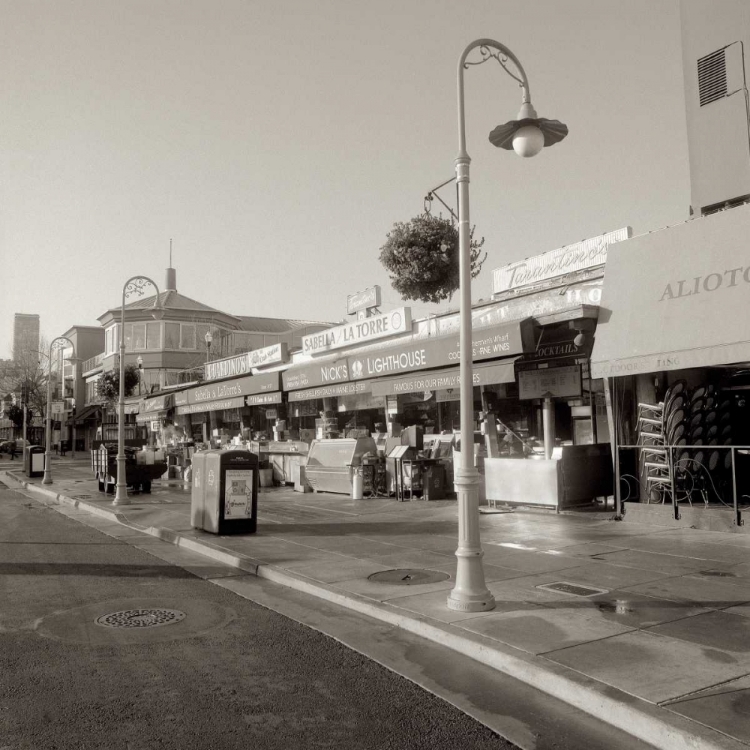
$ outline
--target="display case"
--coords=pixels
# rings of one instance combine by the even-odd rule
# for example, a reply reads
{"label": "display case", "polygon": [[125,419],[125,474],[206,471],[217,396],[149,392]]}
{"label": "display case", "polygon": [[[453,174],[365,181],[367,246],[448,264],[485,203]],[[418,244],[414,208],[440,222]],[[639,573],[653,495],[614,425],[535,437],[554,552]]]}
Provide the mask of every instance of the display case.
{"label": "display case", "polygon": [[280,484],[294,483],[294,467],[304,466],[309,450],[309,444],[303,441],[288,440],[290,441],[269,441],[267,445],[267,456],[270,468],[272,468],[274,481]]}
{"label": "display case", "polygon": [[372,437],[361,437],[318,440],[313,441],[309,449],[305,475],[308,482],[315,492],[329,492],[351,494],[351,466],[362,464],[362,456],[368,453],[377,455],[377,447]]}

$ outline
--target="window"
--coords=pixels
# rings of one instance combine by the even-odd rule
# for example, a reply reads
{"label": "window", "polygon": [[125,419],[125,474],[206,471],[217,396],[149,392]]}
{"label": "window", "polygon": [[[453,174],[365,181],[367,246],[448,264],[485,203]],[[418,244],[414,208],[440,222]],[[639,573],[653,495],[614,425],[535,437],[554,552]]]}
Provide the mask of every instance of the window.
{"label": "window", "polygon": [[146,324],[146,349],[151,350],[156,350],[161,349],[161,322],[150,322]]}
{"label": "window", "polygon": [[132,328],[133,328],[132,324],[126,324],[124,327],[125,345],[126,351],[132,351]]}
{"label": "window", "polygon": [[180,348],[194,350],[196,349],[196,334],[195,325],[191,324],[182,324],[181,331]]}
{"label": "window", "polygon": [[146,323],[134,323],[132,326],[132,338],[134,351],[144,351],[146,347]]}
{"label": "window", "polygon": [[180,349],[180,323],[165,323],[165,342],[164,349]]}

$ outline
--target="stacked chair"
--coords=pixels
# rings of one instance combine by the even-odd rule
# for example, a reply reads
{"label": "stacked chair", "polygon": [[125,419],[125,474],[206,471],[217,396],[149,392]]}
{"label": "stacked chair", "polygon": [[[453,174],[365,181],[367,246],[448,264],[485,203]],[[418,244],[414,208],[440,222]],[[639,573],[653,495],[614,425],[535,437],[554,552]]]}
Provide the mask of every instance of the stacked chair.
{"label": "stacked chair", "polygon": [[656,501],[664,502],[665,496],[673,491],[674,481],[671,453],[667,445],[687,445],[684,425],[686,413],[687,395],[685,380],[676,381],[668,390],[663,402],[654,405],[639,403],[638,408],[638,443],[640,447],[639,459],[641,476],[649,502]]}
{"label": "stacked chair", "polygon": [[656,405],[638,404],[638,443],[640,447],[640,462],[641,476],[649,502],[664,502],[668,494],[676,493],[692,504],[692,497],[696,492],[707,506],[711,491],[719,500],[731,478],[731,456],[729,451],[719,450],[718,446],[731,445],[731,403],[729,399],[720,399],[713,385],[703,385],[689,391],[683,380],[674,383],[667,392],[664,402]]}

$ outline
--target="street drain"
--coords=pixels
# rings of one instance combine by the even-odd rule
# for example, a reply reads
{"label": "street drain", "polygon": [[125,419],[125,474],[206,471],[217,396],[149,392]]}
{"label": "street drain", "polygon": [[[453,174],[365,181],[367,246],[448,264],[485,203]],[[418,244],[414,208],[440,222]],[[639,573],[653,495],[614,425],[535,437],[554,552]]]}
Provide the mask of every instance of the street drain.
{"label": "street drain", "polygon": [[557,583],[543,584],[536,587],[536,588],[569,594],[582,597],[608,593],[608,590],[590,587],[574,584],[567,582],[555,582]]}
{"label": "street drain", "polygon": [[111,628],[148,628],[174,624],[182,620],[186,617],[185,613],[178,610],[168,609],[131,609],[110,613],[96,618],[94,622],[98,625]]}
{"label": "street drain", "polygon": [[89,494],[75,494],[70,496],[72,497],[70,498],[77,499],[91,499],[93,496]]}
{"label": "street drain", "polygon": [[421,585],[439,582],[450,578],[449,574],[438,571],[419,569],[396,569],[379,572],[368,576],[368,580],[379,583],[384,583],[396,585]]}

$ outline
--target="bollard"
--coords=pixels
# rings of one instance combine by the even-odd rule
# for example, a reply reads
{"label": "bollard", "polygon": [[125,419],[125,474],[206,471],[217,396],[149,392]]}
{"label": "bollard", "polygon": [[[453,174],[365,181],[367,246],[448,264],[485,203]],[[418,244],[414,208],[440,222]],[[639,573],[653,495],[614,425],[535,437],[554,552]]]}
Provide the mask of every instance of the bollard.
{"label": "bollard", "polygon": [[363,466],[352,466],[352,494],[351,496],[353,500],[359,500],[363,499],[363,489],[364,481]]}

